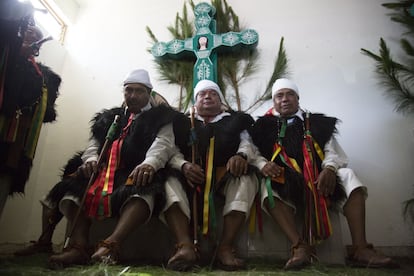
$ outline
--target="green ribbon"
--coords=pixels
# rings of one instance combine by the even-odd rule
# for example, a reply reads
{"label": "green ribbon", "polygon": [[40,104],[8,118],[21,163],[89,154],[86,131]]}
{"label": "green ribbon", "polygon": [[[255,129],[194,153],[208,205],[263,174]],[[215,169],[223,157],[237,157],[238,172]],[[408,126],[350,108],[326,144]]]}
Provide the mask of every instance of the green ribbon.
{"label": "green ribbon", "polygon": [[106,138],[107,140],[112,142],[113,141],[115,140],[115,135],[117,131],[118,127],[119,115],[116,115],[116,116],[107,133]]}
{"label": "green ribbon", "polygon": [[217,222],[215,208],[213,193],[214,192],[210,192],[209,199],[210,216],[210,220],[211,230],[213,230],[214,231],[209,231],[213,236],[216,232],[217,228]]}
{"label": "green ribbon", "polygon": [[275,204],[273,196],[273,192],[272,188],[271,183],[272,182],[270,177],[267,177],[265,181],[265,185],[267,190],[268,196],[269,209],[270,208],[274,208],[275,206]]}

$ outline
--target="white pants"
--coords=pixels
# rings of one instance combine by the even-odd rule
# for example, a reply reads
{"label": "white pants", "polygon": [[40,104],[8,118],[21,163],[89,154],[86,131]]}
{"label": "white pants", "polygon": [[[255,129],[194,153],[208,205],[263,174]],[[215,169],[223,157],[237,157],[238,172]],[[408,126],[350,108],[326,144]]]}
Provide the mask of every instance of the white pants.
{"label": "white pants", "polygon": [[[367,189],[360,181],[357,177],[352,169],[348,168],[340,168],[337,172],[337,176],[339,177],[340,181],[339,185],[343,186],[343,189],[346,194],[347,198],[340,202],[337,202],[335,207],[337,207],[342,213],[343,208],[347,201],[347,200],[352,192],[353,191],[358,188],[362,188],[365,194],[365,197],[367,197]],[[265,183],[265,179],[262,179],[261,186],[261,201],[262,209],[266,212],[268,211],[264,207],[264,201],[268,196],[268,194]],[[285,204],[293,208],[296,212],[296,207],[290,202],[281,199],[277,192],[273,190],[272,192],[274,197],[278,198],[280,200]]]}
{"label": "white pants", "polygon": [[[190,217],[190,212],[188,200],[186,196],[185,192],[182,186],[178,180],[173,177],[169,177],[165,183],[166,195],[166,204],[164,209],[160,217],[164,222],[164,218],[163,214],[173,203],[178,202],[181,209],[187,217]],[[151,195],[144,195],[134,194],[127,200],[122,204],[120,211],[121,215],[125,205],[131,200],[138,198],[144,200],[148,207],[150,211],[150,215],[147,221],[151,218],[154,207],[154,197]],[[59,209],[65,216],[70,204],[80,205],[80,198],[70,195],[65,195],[59,203]],[[54,205],[44,199],[40,202],[50,208],[54,208]]]}
{"label": "white pants", "polygon": [[[258,190],[258,181],[256,176],[254,174],[250,175],[244,175],[239,178],[231,178],[224,187],[225,203],[223,210],[223,216],[226,215],[232,211],[239,211],[245,213],[247,218],[249,215],[251,207],[254,201],[255,196]],[[160,219],[165,222],[164,212],[170,208],[176,202],[181,210],[188,219],[191,217],[189,203],[186,193],[180,182],[174,177],[168,177],[165,184],[166,196],[166,202],[163,210],[160,215]],[[79,206],[80,202],[79,198],[69,195],[65,195],[59,203],[59,210],[65,215],[69,203],[72,202]],[[133,198],[139,198],[145,201],[151,213],[150,218],[152,214],[154,206],[154,197],[151,195],[142,195],[136,194],[131,196],[131,198],[125,201],[121,207],[120,213],[127,202]],[[47,206],[52,207],[46,201],[41,201]]]}
{"label": "white pants", "polygon": [[[232,211],[237,211],[245,213],[247,219],[249,215],[251,207],[254,201],[259,186],[257,178],[254,174],[250,175],[244,175],[239,178],[231,178],[225,185],[223,192],[225,196],[225,204],[223,210],[223,217]],[[177,203],[185,215],[190,219],[190,213],[189,202],[185,193],[181,185],[178,181],[174,182],[171,181],[169,186],[166,187],[167,193],[167,202],[164,211],[166,211],[172,204]],[[174,191],[169,191],[169,189],[174,189]]]}

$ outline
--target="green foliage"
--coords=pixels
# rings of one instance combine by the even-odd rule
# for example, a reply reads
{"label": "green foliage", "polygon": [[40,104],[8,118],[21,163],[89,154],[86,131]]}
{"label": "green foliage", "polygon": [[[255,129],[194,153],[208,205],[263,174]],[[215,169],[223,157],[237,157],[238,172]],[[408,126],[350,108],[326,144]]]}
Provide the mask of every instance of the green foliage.
{"label": "green foliage", "polygon": [[[257,49],[239,48],[236,50],[218,53],[218,83],[225,97],[226,103],[230,108],[241,110],[242,103],[241,102],[242,98],[240,86],[243,82],[247,81],[250,76],[256,72],[259,55]],[[178,109],[186,111],[191,101],[193,77],[193,69],[196,57],[183,59],[154,59],[157,69],[161,76],[161,80],[166,81],[171,84],[177,84],[180,88],[180,92],[178,104]],[[238,16],[228,4],[226,0],[212,0],[211,5],[215,7],[216,11],[216,29],[217,33],[223,33],[231,31],[238,32],[245,28],[240,25]],[[182,16],[177,13],[174,25],[167,27],[173,39],[185,39],[194,35],[194,21],[189,19],[187,11],[187,3],[183,4]],[[277,59],[278,64],[274,67],[277,72],[273,72],[272,77],[274,82],[273,76],[282,76],[286,73],[287,63],[286,54],[283,48],[283,38],[280,45],[279,56],[282,52],[284,56]],[[249,108],[267,99],[272,85],[268,84],[267,90],[261,95],[258,98]],[[154,43],[159,41],[147,25],[147,32]],[[188,2],[193,11],[195,6],[192,0]]]}
{"label": "green foliage", "polygon": [[[409,39],[403,38],[399,41],[402,49],[406,55],[404,63],[402,63],[395,61],[384,39],[380,38],[380,48],[378,54],[362,48],[362,53],[373,59],[376,65],[376,69],[375,70],[379,79],[379,83],[384,87],[388,97],[394,102],[396,111],[405,115],[414,114],[414,56],[414,49]],[[410,12],[413,6],[414,1],[401,1],[397,3],[387,3],[383,4],[384,7],[392,10],[391,17],[392,21],[399,23],[405,27],[407,31],[404,35],[411,39],[414,32],[414,18]]]}
{"label": "green foliage", "polygon": [[276,79],[284,77],[288,75],[288,60],[285,48],[284,47],[284,38],[282,37],[279,44],[278,54],[275,61],[274,65],[273,72],[268,82],[265,90],[263,94],[254,101],[247,110],[253,110],[259,106],[259,104],[263,103],[263,102],[271,99],[271,92],[272,86]]}
{"label": "green foliage", "polygon": [[[414,1],[400,1],[397,3],[386,3],[381,5],[393,11],[390,14],[391,20],[400,24],[408,30],[404,35],[409,38],[401,38],[400,43],[402,49],[406,55],[404,63],[399,63],[392,58],[391,53],[384,39],[380,38],[380,44],[379,55],[365,49],[361,49],[363,53],[373,59],[376,64],[376,72],[379,78],[380,84],[386,89],[387,95],[394,102],[396,111],[405,115],[414,114],[414,49],[410,41],[413,39],[414,29]],[[414,199],[409,199],[403,203],[403,214],[406,219],[409,218],[414,222]]]}
{"label": "green foliage", "polygon": [[[182,106],[183,98],[187,103],[188,99],[183,97],[183,93],[192,89],[192,73],[194,60],[187,60],[155,59],[156,67],[160,74],[161,80],[166,81],[171,84],[177,84],[180,88],[180,92],[178,105],[178,109],[182,111]],[[174,39],[183,39],[194,35],[194,30],[193,23],[189,20],[187,12],[187,6],[183,6],[182,17],[177,13],[174,26],[169,26],[168,29]],[[159,41],[148,26],[146,28],[147,32],[154,43]]]}
{"label": "green foliage", "polygon": [[66,276],[71,275],[76,276],[80,275],[95,276],[119,276],[123,275],[128,276],[168,276],[194,275],[201,276],[214,276],[221,275],[226,276],[230,275],[249,276],[276,275],[301,275],[305,276],[322,275],[374,276],[399,275],[412,275],[414,266],[411,258],[400,262],[403,268],[398,270],[386,269],[378,269],[354,268],[341,265],[325,265],[322,263],[316,263],[299,271],[284,271],[283,267],[286,260],[277,259],[273,258],[269,259],[265,258],[255,259],[249,258],[248,263],[248,269],[245,271],[229,272],[203,266],[188,272],[179,272],[168,270],[163,265],[149,265],[143,262],[137,263],[129,263],[128,266],[124,265],[106,265],[102,264],[84,265],[83,266],[77,265],[64,268],[57,270],[52,270],[48,268],[48,255],[42,254],[24,257],[16,257],[0,254],[0,275],[31,275],[35,276],[42,275]]}

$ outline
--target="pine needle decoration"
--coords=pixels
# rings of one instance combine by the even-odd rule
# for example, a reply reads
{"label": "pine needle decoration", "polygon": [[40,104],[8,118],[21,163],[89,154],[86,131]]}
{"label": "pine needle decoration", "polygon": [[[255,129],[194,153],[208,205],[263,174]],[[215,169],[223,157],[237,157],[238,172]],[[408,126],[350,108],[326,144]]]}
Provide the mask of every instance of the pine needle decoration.
{"label": "pine needle decoration", "polygon": [[253,111],[259,107],[263,102],[271,99],[271,89],[274,82],[279,78],[285,77],[289,75],[288,68],[288,60],[285,48],[284,47],[284,38],[282,37],[279,44],[278,54],[275,61],[274,65],[273,72],[266,86],[264,93],[253,102],[247,110],[249,111]]}
{"label": "pine needle decoration", "polygon": [[[375,61],[376,65],[376,72],[379,78],[379,82],[386,90],[387,96],[394,102],[396,111],[405,115],[414,114],[414,49],[409,40],[405,38],[400,39],[400,45],[406,55],[405,64],[397,62],[392,58],[391,53],[384,39],[380,38],[380,44],[379,55],[365,49],[361,49],[363,54],[367,55]],[[414,32],[414,0],[408,1],[400,1],[397,3],[386,3],[381,6],[392,10],[391,16],[391,20],[400,24],[408,30],[404,35],[412,39]],[[413,198],[403,202],[403,215],[405,219],[409,218],[414,222],[414,200]]]}
{"label": "pine needle decoration", "polygon": [[[379,53],[377,54],[365,49],[361,49],[362,53],[373,59],[376,65],[376,69],[375,70],[379,79],[379,83],[385,88],[387,98],[388,97],[394,102],[396,111],[405,115],[414,114],[414,49],[409,40],[403,38],[400,40],[400,44],[406,55],[405,64],[395,61],[391,55],[391,53],[384,39],[380,39]],[[394,11],[391,14],[391,20],[400,24],[407,28],[405,35],[411,38],[414,33],[414,18],[412,12],[414,9],[414,1],[401,1],[398,3],[385,3],[383,6]]]}

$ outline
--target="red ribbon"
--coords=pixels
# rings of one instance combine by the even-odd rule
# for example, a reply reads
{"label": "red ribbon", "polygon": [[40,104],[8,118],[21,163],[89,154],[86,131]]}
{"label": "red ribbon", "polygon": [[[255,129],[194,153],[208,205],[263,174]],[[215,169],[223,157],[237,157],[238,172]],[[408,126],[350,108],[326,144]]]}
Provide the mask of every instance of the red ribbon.
{"label": "red ribbon", "polygon": [[315,184],[319,174],[314,157],[313,138],[308,134],[306,134],[302,147],[304,159],[304,165],[303,169],[304,173],[306,191],[307,205],[306,215],[305,232],[310,244],[313,244],[318,241],[328,238],[332,233],[332,229],[329,218],[326,201],[325,197],[319,194],[317,190],[316,184]]}
{"label": "red ribbon", "polygon": [[98,176],[94,182],[89,189],[85,203],[85,207],[87,211],[87,215],[90,217],[102,218],[105,217],[110,217],[111,215],[110,197],[113,191],[114,179],[116,169],[118,168],[123,141],[128,133],[131,124],[133,120],[134,114],[131,114],[126,125],[123,129],[121,134],[119,138],[112,143],[111,148],[109,152],[108,161],[105,169],[101,170]]}

